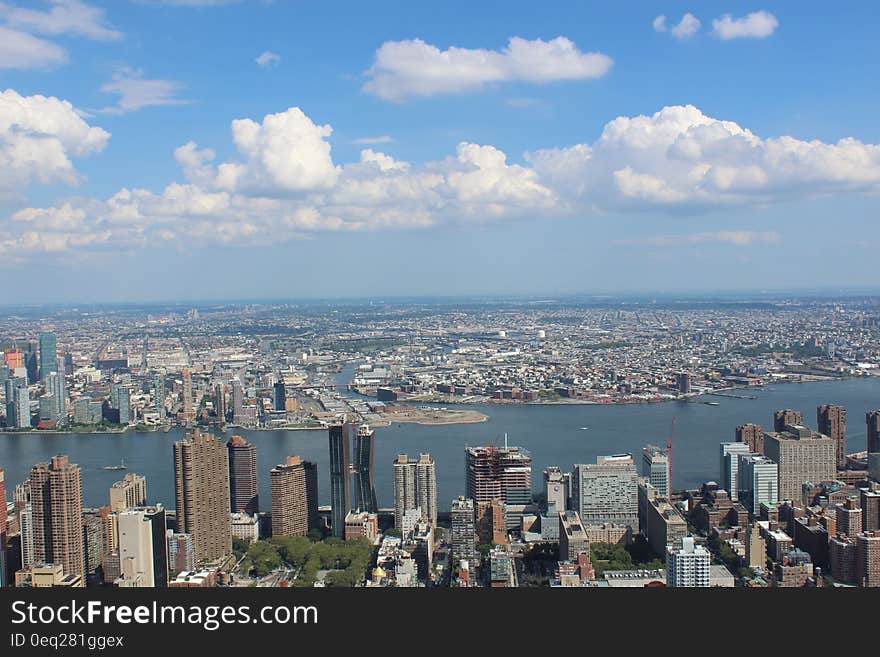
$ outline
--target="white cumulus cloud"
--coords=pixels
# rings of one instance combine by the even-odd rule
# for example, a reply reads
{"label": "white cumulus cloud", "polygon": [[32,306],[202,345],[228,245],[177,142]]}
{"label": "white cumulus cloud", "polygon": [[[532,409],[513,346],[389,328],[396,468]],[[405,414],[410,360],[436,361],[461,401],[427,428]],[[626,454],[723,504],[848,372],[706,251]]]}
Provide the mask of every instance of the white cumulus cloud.
{"label": "white cumulus cloud", "polygon": [[333,187],[340,172],[332,161],[330,144],[327,140],[333,132],[330,125],[317,125],[297,106],[283,112],[265,116],[261,124],[249,119],[239,119],[232,122],[233,142],[244,160],[221,163],[218,168],[217,180],[220,187],[233,191],[249,190],[270,195],[294,193]]}
{"label": "white cumulus cloud", "polygon": [[547,41],[539,39],[529,40],[517,37],[510,38],[507,46],[500,50],[471,49],[452,46],[444,51],[419,39],[384,42],[376,52],[374,62],[367,73],[368,79],[362,90],[390,101],[400,101],[407,98],[447,93],[458,93],[477,90],[489,84],[510,81],[545,82],[576,79],[588,79],[602,77],[611,67],[613,59],[599,52],[581,52],[571,40],[561,36]]}
{"label": "white cumulus cloud", "polygon": [[[413,229],[465,222],[541,219],[565,216],[598,221],[608,212],[672,211],[730,206],[756,207],[822,195],[880,191],[880,146],[848,137],[832,143],[786,136],[762,137],[734,122],[708,116],[692,105],[665,107],[651,115],[621,116],[608,121],[595,141],[525,153],[525,163],[513,162],[503,150],[490,144],[459,142],[454,154],[421,163],[407,162],[373,148],[364,148],[355,162],[335,163],[331,155],[332,126],[316,123],[297,106],[258,120],[244,118],[232,121],[232,142],[239,156],[217,163],[215,151],[187,141],[174,152],[186,182],[172,182],[159,191],[126,187],[104,200],[65,200],[53,207],[20,209],[7,224],[7,234],[0,241],[0,252],[10,257],[43,250],[133,248],[151,245],[190,243],[268,244],[322,232]],[[62,152],[82,153],[100,150],[108,135],[83,123],[71,107],[55,99],[45,99],[67,122],[29,123],[35,115],[51,116],[39,103],[10,93],[13,101],[32,101],[29,110],[20,112],[15,129],[0,119],[0,135],[56,140]],[[745,246],[773,243],[780,238],[775,232],[709,228],[688,235],[662,234],[640,238],[642,244],[660,246],[716,245]],[[34,179],[54,169],[25,157],[18,160],[19,179]],[[0,167],[14,152],[0,139]],[[55,165],[55,179],[73,173],[63,162]],[[26,146],[25,153],[40,152],[41,141]],[[41,159],[51,163],[52,146]],[[0,118],[10,114],[0,101]]]}
{"label": "white cumulus cloud", "polygon": [[771,13],[761,10],[749,14],[741,18],[735,18],[730,14],[726,14],[719,18],[713,20],[713,33],[718,37],[724,40],[728,40],[736,38],[765,38],[773,34],[779,24],[777,18]]}
{"label": "white cumulus cloud", "polygon": [[665,15],[659,15],[653,20],[652,25],[654,31],[663,33],[668,32],[677,39],[681,40],[688,39],[698,32],[701,26],[701,22],[692,13],[685,13],[677,24],[671,26],[667,25],[667,19]]}
{"label": "white cumulus cloud", "polygon": [[0,191],[17,189],[34,182],[45,183],[63,182],[69,184],[76,184],[80,178],[70,158],[99,152],[104,148],[110,135],[101,128],[88,125],[70,103],[57,98],[38,95],[22,96],[12,89],[0,92],[0,172]]}

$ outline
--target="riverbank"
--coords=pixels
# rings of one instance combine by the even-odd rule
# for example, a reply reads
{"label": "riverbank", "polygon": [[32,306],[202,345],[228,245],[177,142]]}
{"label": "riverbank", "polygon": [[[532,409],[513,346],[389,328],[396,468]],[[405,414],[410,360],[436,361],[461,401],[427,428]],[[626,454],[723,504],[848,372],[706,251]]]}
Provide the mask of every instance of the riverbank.
{"label": "riverbank", "polygon": [[468,424],[485,422],[489,419],[488,415],[472,410],[458,410],[419,408],[415,407],[411,410],[404,410],[385,413],[365,415],[364,421],[375,427],[386,427],[396,423],[411,423],[423,425],[435,425]]}

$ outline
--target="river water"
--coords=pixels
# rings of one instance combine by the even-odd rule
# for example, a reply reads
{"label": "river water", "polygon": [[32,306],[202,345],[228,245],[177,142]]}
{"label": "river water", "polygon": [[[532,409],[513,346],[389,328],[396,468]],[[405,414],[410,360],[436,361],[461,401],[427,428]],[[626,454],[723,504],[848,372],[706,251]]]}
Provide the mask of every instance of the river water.
{"label": "river water", "polygon": [[[436,460],[438,493],[441,508],[446,508],[454,497],[464,493],[464,446],[492,443],[502,444],[506,432],[510,443],[530,450],[533,457],[533,483],[536,490],[541,488],[541,471],[550,464],[569,469],[573,463],[593,462],[597,455],[639,451],[647,443],[665,445],[675,416],[673,483],[675,487],[692,487],[719,476],[718,443],[733,440],[736,425],[752,421],[769,428],[775,408],[802,409],[807,424],[816,427],[816,406],[823,403],[844,404],[848,411],[848,451],[864,451],[866,436],[864,412],[880,407],[880,378],[861,378],[836,381],[770,385],[750,392],[757,400],[705,396],[694,402],[670,402],[624,405],[498,405],[472,406],[490,417],[485,423],[427,426],[400,423],[376,429],[375,477],[379,506],[393,506],[392,462],[398,453],[430,452]],[[83,468],[84,505],[93,507],[108,503],[108,487],[126,473],[101,470],[102,466],[124,461],[129,470],[146,476],[148,501],[174,507],[172,444],[183,436],[181,428],[167,432],[129,432],[122,434],[0,434],[0,466],[6,470],[7,496],[15,484],[25,479],[31,466],[61,452]],[[318,463],[320,503],[329,504],[327,431],[236,431],[258,447],[261,511],[270,509],[269,469],[293,453]],[[720,401],[719,407],[702,404],[702,400]]]}

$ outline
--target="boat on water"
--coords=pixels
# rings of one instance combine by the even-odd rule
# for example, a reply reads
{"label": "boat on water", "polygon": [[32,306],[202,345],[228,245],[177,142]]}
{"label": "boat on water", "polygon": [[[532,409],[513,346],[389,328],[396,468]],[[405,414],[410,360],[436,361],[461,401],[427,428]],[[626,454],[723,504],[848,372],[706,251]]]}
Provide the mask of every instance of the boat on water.
{"label": "boat on water", "polygon": [[126,470],[127,468],[124,463],[124,459],[121,459],[120,464],[116,465],[105,465],[100,469],[107,471],[117,471]]}
{"label": "boat on water", "polygon": [[703,403],[709,406],[719,406],[720,404],[720,402],[714,401],[707,401]]}
{"label": "boat on water", "polygon": [[590,429],[587,427],[580,427],[580,429],[585,431]]}

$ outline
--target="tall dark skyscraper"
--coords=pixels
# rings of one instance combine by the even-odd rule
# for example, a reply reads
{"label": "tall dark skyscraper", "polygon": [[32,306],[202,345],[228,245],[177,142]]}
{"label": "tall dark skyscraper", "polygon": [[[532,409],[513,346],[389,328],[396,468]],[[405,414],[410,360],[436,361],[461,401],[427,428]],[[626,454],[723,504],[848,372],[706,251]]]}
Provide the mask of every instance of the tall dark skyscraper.
{"label": "tall dark skyscraper", "polygon": [[837,453],[837,470],[844,470],[846,466],[846,409],[842,405],[820,405],[817,409],[817,425],[819,433],[829,436],[835,441]]}
{"label": "tall dark skyscraper", "polygon": [[40,334],[39,339],[39,376],[41,381],[45,380],[48,374],[58,370],[57,362],[56,335],[52,332],[45,332]]}
{"label": "tall dark skyscraper", "polygon": [[867,436],[867,443],[866,447],[868,453],[876,453],[880,452],[880,410],[866,412]]}
{"label": "tall dark skyscraper", "polygon": [[274,403],[273,407],[275,411],[284,411],[286,407],[286,388],[283,381],[277,381],[273,387],[273,399]]}
{"label": "tall dark skyscraper", "polygon": [[258,511],[257,451],[255,446],[240,436],[236,435],[231,437],[227,445],[229,457],[230,505],[232,512],[243,512],[254,516]]}
{"label": "tall dark skyscraper", "polygon": [[774,417],[774,432],[784,432],[786,425],[803,425],[803,416],[802,412],[789,409],[775,410]]}
{"label": "tall dark skyscraper", "polygon": [[351,509],[350,474],[350,465],[349,424],[345,424],[330,426],[329,431],[330,477],[332,534],[337,537],[344,538],[345,524],[345,517]]}
{"label": "tall dark skyscraper", "polygon": [[374,452],[375,432],[368,425],[364,424],[359,426],[354,438],[355,502],[355,506],[363,511],[374,513],[378,511],[374,480]]}

